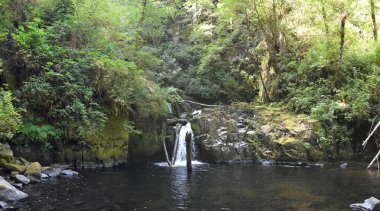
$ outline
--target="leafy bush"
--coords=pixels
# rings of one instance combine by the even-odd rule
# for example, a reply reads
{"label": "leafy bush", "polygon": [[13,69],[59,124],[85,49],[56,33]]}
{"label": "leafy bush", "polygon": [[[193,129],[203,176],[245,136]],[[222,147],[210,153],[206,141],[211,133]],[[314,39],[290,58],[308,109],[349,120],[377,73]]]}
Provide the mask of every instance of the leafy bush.
{"label": "leafy bush", "polygon": [[21,123],[22,125],[21,117],[14,107],[12,103],[12,96],[10,91],[5,91],[2,89],[0,89],[0,140],[3,139],[11,139],[14,135],[19,130]]}
{"label": "leafy bush", "polygon": [[29,122],[25,124],[21,128],[20,132],[21,140],[23,140],[26,145],[29,142],[33,142],[37,143],[42,144],[47,148],[51,147],[50,142],[52,140],[56,140],[60,138],[62,134],[60,130],[51,125],[35,125]]}
{"label": "leafy bush", "polygon": [[288,88],[290,92],[288,96],[289,100],[288,105],[290,109],[296,112],[310,114],[312,110],[319,102],[323,102],[327,100],[331,99],[331,93],[330,89],[326,86],[327,81],[325,80],[320,80],[316,83],[309,83],[308,86],[304,87],[294,86],[288,87]]}

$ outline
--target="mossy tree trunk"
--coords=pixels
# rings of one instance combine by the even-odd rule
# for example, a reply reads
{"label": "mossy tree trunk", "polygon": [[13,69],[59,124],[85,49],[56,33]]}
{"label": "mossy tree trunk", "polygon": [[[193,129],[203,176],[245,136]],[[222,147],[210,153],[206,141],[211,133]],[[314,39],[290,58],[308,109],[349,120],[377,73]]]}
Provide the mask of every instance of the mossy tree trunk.
{"label": "mossy tree trunk", "polygon": [[371,17],[373,25],[373,32],[374,40],[377,41],[378,39],[377,27],[376,20],[376,14],[375,9],[374,0],[370,0],[370,1]]}

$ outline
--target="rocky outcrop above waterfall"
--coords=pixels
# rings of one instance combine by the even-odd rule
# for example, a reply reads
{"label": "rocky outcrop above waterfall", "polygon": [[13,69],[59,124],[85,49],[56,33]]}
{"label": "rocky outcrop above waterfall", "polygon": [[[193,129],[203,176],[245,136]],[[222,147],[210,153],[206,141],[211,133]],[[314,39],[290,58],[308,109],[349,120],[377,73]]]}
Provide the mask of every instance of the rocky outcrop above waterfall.
{"label": "rocky outcrop above waterfall", "polygon": [[201,114],[195,115],[192,121],[192,125],[196,141],[199,147],[200,158],[206,161],[219,163],[242,162],[248,162],[265,159],[272,160],[292,160],[315,161],[323,159],[323,153],[318,149],[316,141],[316,133],[319,128],[319,123],[305,115],[297,115],[284,112],[279,109],[255,106],[247,104],[239,104],[230,106],[223,106],[212,108],[206,108],[202,110]]}

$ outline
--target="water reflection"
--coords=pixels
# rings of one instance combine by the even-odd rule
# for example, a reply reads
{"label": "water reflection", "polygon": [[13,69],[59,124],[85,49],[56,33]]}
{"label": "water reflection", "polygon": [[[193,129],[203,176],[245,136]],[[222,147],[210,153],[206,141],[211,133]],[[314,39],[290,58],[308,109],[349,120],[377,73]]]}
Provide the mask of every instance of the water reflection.
{"label": "water reflection", "polygon": [[190,198],[190,190],[191,186],[190,183],[191,177],[191,173],[187,173],[187,168],[184,166],[178,166],[180,167],[175,167],[171,169],[170,178],[170,189],[172,193],[171,194],[172,199],[174,199],[177,208],[186,208]]}

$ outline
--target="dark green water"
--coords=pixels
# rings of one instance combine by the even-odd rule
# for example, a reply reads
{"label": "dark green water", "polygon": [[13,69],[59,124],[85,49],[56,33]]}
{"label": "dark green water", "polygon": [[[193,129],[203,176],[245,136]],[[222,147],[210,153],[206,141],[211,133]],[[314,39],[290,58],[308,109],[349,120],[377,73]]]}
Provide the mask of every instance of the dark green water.
{"label": "dark green water", "polygon": [[30,199],[19,204],[30,210],[178,210],[182,209],[187,210],[349,210],[349,204],[362,201],[371,196],[380,198],[380,177],[377,171],[368,171],[362,168],[349,168],[345,169],[328,167],[322,168],[271,166],[265,166],[249,164],[245,165],[201,165],[195,166],[192,173],[188,174],[185,167],[170,168],[151,165],[140,167],[132,167],[124,169],[97,171],[81,171],[81,177],[74,179],[62,179],[28,187],[23,190],[30,194]]}

